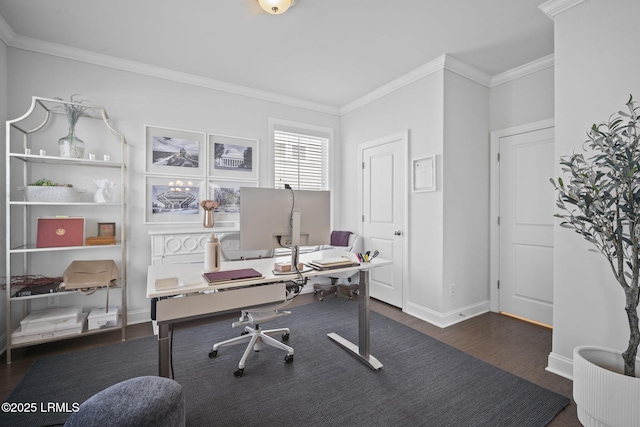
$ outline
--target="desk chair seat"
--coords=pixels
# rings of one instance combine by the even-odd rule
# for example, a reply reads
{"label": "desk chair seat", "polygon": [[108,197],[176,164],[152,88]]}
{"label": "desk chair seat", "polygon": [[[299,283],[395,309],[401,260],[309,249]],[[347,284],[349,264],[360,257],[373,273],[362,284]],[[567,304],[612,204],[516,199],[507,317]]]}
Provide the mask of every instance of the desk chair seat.
{"label": "desk chair seat", "polygon": [[[209,358],[216,358],[219,347],[249,342],[238,365],[238,369],[234,373],[234,377],[241,377],[244,372],[245,363],[252,349],[258,353],[264,344],[287,351],[284,361],[288,364],[293,363],[294,349],[272,337],[271,335],[280,334],[283,341],[288,341],[290,332],[289,328],[283,328],[267,330],[261,329],[260,325],[284,316],[291,315],[291,311],[281,311],[299,291],[298,286],[292,286],[287,289],[287,295],[283,302],[269,307],[261,307],[259,311],[243,310],[238,321],[231,324],[233,328],[244,326],[244,330],[240,336],[214,344],[209,354]],[[220,237],[222,260],[229,261],[273,257],[274,251],[242,251],[239,246],[239,233],[230,233]]]}
{"label": "desk chair seat", "polygon": [[[336,276],[330,276],[330,283],[313,283],[314,294],[319,296],[321,302],[325,296],[332,294],[337,297],[341,292],[352,300],[354,295],[358,293],[358,283],[351,283],[357,274],[349,273],[336,273]],[[318,248],[322,250],[339,248],[351,252],[362,252],[362,237],[354,233],[347,231],[332,231],[331,236],[331,245],[326,245]],[[347,284],[338,284],[339,279],[346,279]]]}

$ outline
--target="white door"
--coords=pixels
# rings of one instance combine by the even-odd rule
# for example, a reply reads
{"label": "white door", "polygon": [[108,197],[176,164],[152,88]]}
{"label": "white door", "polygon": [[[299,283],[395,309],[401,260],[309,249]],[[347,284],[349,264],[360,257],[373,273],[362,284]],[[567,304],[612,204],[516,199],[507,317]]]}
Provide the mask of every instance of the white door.
{"label": "white door", "polygon": [[365,243],[364,248],[372,253],[377,250],[381,258],[393,260],[392,265],[372,269],[370,276],[370,296],[397,307],[403,308],[403,254],[405,227],[404,223],[406,186],[405,172],[407,136],[405,132],[360,145],[360,154],[362,161],[362,178],[361,183],[362,205],[362,233]]}
{"label": "white door", "polygon": [[501,137],[499,143],[500,160],[499,165],[499,213],[500,217],[499,234],[499,311],[551,326],[553,319],[553,231],[555,200],[555,191],[549,180],[554,175],[554,131],[552,127]]}

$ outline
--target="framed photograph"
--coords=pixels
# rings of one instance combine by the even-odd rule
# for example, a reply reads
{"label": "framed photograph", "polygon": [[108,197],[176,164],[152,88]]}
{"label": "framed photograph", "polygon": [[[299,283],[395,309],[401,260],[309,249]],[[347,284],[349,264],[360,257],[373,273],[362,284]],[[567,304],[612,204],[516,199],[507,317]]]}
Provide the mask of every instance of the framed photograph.
{"label": "framed photograph", "polygon": [[115,222],[100,222],[97,224],[98,228],[98,236],[108,236],[115,237]]}
{"label": "framed photograph", "polygon": [[218,202],[218,207],[214,209],[214,221],[215,225],[229,225],[229,223],[236,223],[240,220],[239,216],[240,210],[241,187],[258,187],[258,181],[254,182],[232,181],[208,180],[208,189],[209,198]]}
{"label": "framed photograph", "polygon": [[209,165],[208,176],[213,178],[233,180],[244,180],[259,181],[258,168],[259,155],[258,150],[258,140],[245,138],[212,134],[208,134]]}
{"label": "framed photograph", "polygon": [[145,126],[146,142],[146,155],[145,172],[149,174],[159,174],[189,176],[204,176],[206,169],[206,134],[199,132],[151,126]]}
{"label": "framed photograph", "polygon": [[145,223],[193,223],[202,222],[202,216],[200,212],[199,203],[206,195],[206,189],[204,185],[204,180],[190,177],[152,176],[145,176]]}
{"label": "framed photograph", "polygon": [[425,192],[436,191],[436,155],[413,160],[412,170],[413,178],[413,192]]}

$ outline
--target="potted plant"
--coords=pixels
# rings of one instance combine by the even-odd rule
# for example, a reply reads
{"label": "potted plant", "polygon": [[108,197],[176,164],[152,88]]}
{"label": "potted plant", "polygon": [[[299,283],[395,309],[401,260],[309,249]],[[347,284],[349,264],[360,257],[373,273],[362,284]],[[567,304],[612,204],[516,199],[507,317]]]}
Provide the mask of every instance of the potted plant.
{"label": "potted plant", "polygon": [[555,216],[562,219],[561,226],[572,229],[594,245],[596,251],[605,256],[616,280],[622,288],[625,298],[624,308],[628,322],[629,334],[628,346],[623,353],[604,348],[583,346],[574,349],[574,398],[578,406],[578,418],[586,425],[640,425],[640,382],[636,370],[640,364],[637,355],[640,338],[638,307],[640,296],[640,128],[636,103],[631,96],[626,104],[627,110],[611,116],[607,122],[592,126],[585,144],[591,151],[591,156],[587,158],[581,153],[561,158],[562,171],[569,177],[568,181],[550,179],[558,192],[557,205],[564,212]]}
{"label": "potted plant", "polygon": [[79,201],[79,191],[70,184],[63,184],[55,183],[48,179],[43,178],[29,184],[25,187],[21,187],[25,192],[25,201],[30,202],[75,202]]}
{"label": "potted plant", "polygon": [[[85,143],[75,135],[75,127],[80,117],[88,107],[82,105],[83,100],[74,100],[74,95],[72,95],[69,102],[63,104],[69,127],[69,131],[67,135],[59,139],[58,145],[60,157],[71,158],[84,158]],[[53,99],[59,100],[64,102],[61,98],[57,97]]]}

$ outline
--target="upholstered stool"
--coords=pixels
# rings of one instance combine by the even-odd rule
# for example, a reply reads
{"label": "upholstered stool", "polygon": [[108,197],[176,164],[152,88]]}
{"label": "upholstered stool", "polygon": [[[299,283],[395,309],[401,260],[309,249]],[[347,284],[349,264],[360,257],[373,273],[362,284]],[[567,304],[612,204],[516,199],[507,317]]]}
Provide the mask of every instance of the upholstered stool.
{"label": "upholstered stool", "polygon": [[78,412],[72,414],[64,426],[80,427],[97,426],[103,427],[112,426],[134,426],[138,427],[143,426],[155,427],[164,426],[185,426],[186,417],[184,393],[181,385],[172,379],[153,376],[142,376],[123,381],[107,388],[94,395],[80,405]]}

